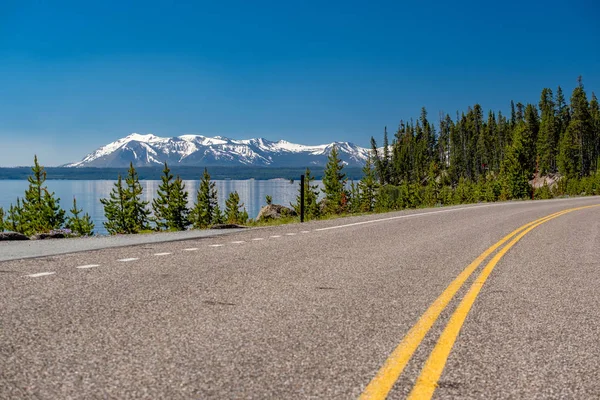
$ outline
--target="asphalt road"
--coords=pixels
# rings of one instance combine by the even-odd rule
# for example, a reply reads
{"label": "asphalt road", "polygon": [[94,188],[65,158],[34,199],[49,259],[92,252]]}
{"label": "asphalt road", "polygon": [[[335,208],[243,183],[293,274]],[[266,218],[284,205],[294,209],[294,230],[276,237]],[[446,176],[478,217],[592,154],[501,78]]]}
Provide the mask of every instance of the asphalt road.
{"label": "asphalt road", "polygon": [[[367,398],[377,375],[392,383],[390,389],[377,388],[380,397],[404,398],[424,382],[434,386],[433,398],[521,399],[536,398],[600,398],[600,206],[576,210],[535,225],[506,251],[485,280],[481,277],[506,242],[479,264],[431,325],[397,377],[382,367],[449,285],[485,251],[522,225],[562,210],[600,204],[600,197],[512,203],[408,211],[233,232],[219,236],[105,249],[0,262],[0,399],[171,399],[240,398],[250,399],[335,398]],[[432,383],[423,378],[430,373],[425,364],[442,370],[438,380]],[[480,290],[470,309],[463,309],[472,285]],[[449,347],[449,354],[428,364],[431,354]],[[455,342],[442,339],[452,326],[458,329]]]}

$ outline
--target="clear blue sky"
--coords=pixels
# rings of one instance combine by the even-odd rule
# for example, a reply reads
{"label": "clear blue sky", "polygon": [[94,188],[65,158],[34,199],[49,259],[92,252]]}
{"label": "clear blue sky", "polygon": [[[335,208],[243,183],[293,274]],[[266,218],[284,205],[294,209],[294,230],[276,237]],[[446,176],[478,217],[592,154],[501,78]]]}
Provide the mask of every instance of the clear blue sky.
{"label": "clear blue sky", "polygon": [[600,7],[594,0],[473,2],[435,1],[208,1],[181,2],[131,1],[60,1],[0,0],[0,166],[30,165],[35,152],[47,166],[78,160],[93,149],[133,132],[170,136],[192,133],[240,138],[261,137],[311,144],[348,140],[367,147],[371,134],[380,139],[385,124],[394,132],[400,119],[416,118],[424,105],[435,120],[440,110],[453,114],[477,102],[485,108],[507,110],[511,100],[537,103],[542,88],[561,85],[569,96],[580,74],[589,93],[600,90]]}

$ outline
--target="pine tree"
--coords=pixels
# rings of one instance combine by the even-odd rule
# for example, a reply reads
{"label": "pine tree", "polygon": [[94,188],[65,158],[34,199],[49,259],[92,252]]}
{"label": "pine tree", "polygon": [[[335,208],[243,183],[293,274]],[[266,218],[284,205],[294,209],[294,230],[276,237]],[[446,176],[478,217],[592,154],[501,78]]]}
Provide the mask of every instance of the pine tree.
{"label": "pine tree", "polygon": [[587,96],[582,83],[581,76],[578,79],[578,86],[575,88],[571,97],[571,118],[567,130],[571,129],[574,136],[579,147],[579,156],[580,166],[579,168],[580,176],[585,176],[589,175],[593,163],[595,148],[592,119],[590,114],[590,110]]}
{"label": "pine tree", "polygon": [[382,169],[383,179],[385,183],[390,183],[392,163],[391,161],[391,157],[389,143],[387,130],[387,126],[384,127],[383,146],[383,150]]}
{"label": "pine tree", "polygon": [[190,220],[194,228],[199,229],[204,229],[215,223],[219,223],[221,219],[221,213],[218,207],[217,196],[217,191],[215,187],[215,183],[210,181],[210,176],[206,168],[205,168],[196,197],[196,201],[190,213]]}
{"label": "pine tree", "polygon": [[328,214],[338,214],[345,211],[345,205],[344,203],[347,198],[347,195],[345,185],[347,179],[345,173],[342,172],[344,166],[338,155],[337,147],[334,145],[328,157],[328,161],[324,171],[323,181],[324,189],[321,189],[325,195],[324,201],[325,203],[325,212]]}
{"label": "pine tree", "polygon": [[44,184],[46,179],[46,173],[43,167],[39,165],[37,155],[34,158],[34,165],[32,168],[33,175],[28,177],[29,186],[25,193],[22,205],[22,214],[23,230],[25,234],[30,235],[36,233],[48,232],[52,230],[61,228],[64,223],[65,217],[65,211],[61,209],[59,203],[60,199],[54,197],[54,193],[50,193]]}
{"label": "pine tree", "polygon": [[304,188],[300,188],[299,193],[296,198],[296,203],[291,205],[298,215],[300,215],[300,190],[304,190],[305,212],[305,219],[308,220],[312,219],[316,219],[320,217],[320,208],[318,202],[318,198],[319,192],[318,185],[314,184],[315,178],[311,174],[310,168],[306,168],[305,175],[305,179]]}
{"label": "pine tree", "polygon": [[376,142],[374,138],[375,137],[371,137],[371,142],[370,140],[372,154],[375,167],[377,175],[379,179],[381,185],[385,185],[386,174],[385,169],[386,171],[384,160],[380,157]]}
{"label": "pine tree", "polygon": [[16,201],[16,205],[11,204],[9,208],[8,213],[5,224],[5,229],[11,231],[25,234],[25,227],[23,215],[23,209],[20,198],[17,197]]}
{"label": "pine tree", "polygon": [[163,174],[161,177],[161,183],[158,188],[156,197],[152,200],[153,220],[159,230],[168,229],[170,217],[170,211],[169,206],[172,200],[171,199],[174,175],[172,175],[166,161],[164,164]]}
{"label": "pine tree", "polygon": [[352,179],[350,186],[349,197],[349,204],[348,211],[351,213],[357,213],[361,212],[361,196],[358,183],[357,185]]}
{"label": "pine tree", "polygon": [[188,194],[185,190],[185,186],[179,176],[176,178],[172,175],[166,161],[161,178],[161,184],[158,189],[157,196],[152,202],[152,206],[154,214],[153,219],[159,230],[169,229],[170,230],[184,230],[189,224],[187,220],[189,212],[187,208],[187,198]]}
{"label": "pine tree", "polygon": [[595,94],[596,93],[592,93],[592,98],[590,102],[590,114],[592,122],[592,138],[594,149],[594,156],[592,159],[593,163],[591,170],[595,172],[600,176],[599,171],[600,173],[600,108],[598,100]]}
{"label": "pine tree", "polygon": [[125,214],[127,223],[129,227],[130,233],[139,233],[140,231],[150,229],[149,222],[150,211],[147,209],[148,201],[144,201],[140,198],[143,192],[143,188],[139,182],[138,174],[131,162],[126,179],[125,202]]}
{"label": "pine tree", "polygon": [[242,202],[240,205],[240,198],[238,193],[235,191],[230,193],[226,201],[226,205],[225,214],[226,222],[230,224],[245,224],[248,219],[248,215],[245,208],[241,211],[239,210],[245,206]]}
{"label": "pine tree", "polygon": [[177,176],[171,188],[171,197],[168,209],[168,214],[169,216],[167,229],[184,230],[190,225],[189,216],[189,210],[187,205],[188,201],[188,194],[185,189],[185,185],[179,175]]}
{"label": "pine tree", "polygon": [[362,170],[363,174],[362,178],[358,184],[358,188],[360,193],[359,203],[360,202],[359,210],[363,212],[369,212],[373,210],[378,187],[376,176],[370,156],[369,155]]}
{"label": "pine tree", "polygon": [[545,88],[542,92],[539,105],[541,112],[541,118],[539,132],[536,147],[537,156],[539,157],[539,171],[540,175],[556,171],[556,152],[557,144],[555,141],[557,137],[556,131],[557,125],[555,114],[555,106],[551,89]]}
{"label": "pine tree", "polygon": [[0,232],[4,232],[5,228],[5,215],[4,210],[1,206],[0,209]]}
{"label": "pine tree", "polygon": [[117,234],[124,234],[131,233],[126,214],[126,190],[123,184],[121,175],[119,174],[118,179],[111,192],[108,199],[99,199],[104,208],[104,212],[106,220],[103,224],[108,233],[112,235]]}
{"label": "pine tree", "polygon": [[523,145],[525,153],[526,170],[534,173],[536,164],[536,148],[537,138],[539,131],[539,125],[540,125],[538,112],[536,107],[530,103],[525,107],[524,120],[527,126],[527,129],[523,131]]}
{"label": "pine tree", "polygon": [[528,171],[526,169],[526,151],[523,145],[523,133],[529,129],[525,123],[519,122],[513,133],[512,144],[506,151],[506,156],[503,162],[500,173],[502,185],[501,199],[505,200],[525,198],[529,196],[530,190]]}
{"label": "pine tree", "polygon": [[559,144],[558,167],[560,173],[568,179],[578,178],[580,176],[581,160],[581,155],[578,140],[578,132],[582,130],[579,126],[581,122],[577,121],[571,121],[562,136]]}
{"label": "pine tree", "polygon": [[75,233],[81,236],[92,236],[93,234],[94,224],[91,218],[87,212],[81,217],[82,209],[77,208],[76,198],[74,196],[73,201],[73,206],[70,211],[71,215],[66,220],[65,227]]}
{"label": "pine tree", "polygon": [[432,207],[436,205],[439,201],[440,187],[439,183],[437,182],[437,178],[439,171],[436,163],[431,161],[429,168],[428,177],[428,181],[425,190],[424,200],[426,205]]}

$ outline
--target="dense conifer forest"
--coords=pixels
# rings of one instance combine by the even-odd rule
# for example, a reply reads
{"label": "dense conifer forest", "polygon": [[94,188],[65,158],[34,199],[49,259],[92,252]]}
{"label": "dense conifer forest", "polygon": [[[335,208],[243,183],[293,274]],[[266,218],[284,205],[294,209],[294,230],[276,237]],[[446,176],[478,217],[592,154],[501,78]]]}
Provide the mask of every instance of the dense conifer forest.
{"label": "dense conifer forest", "polygon": [[542,89],[538,104],[511,103],[509,116],[492,110],[485,111],[478,103],[461,113],[440,115],[436,125],[423,107],[418,120],[401,121],[389,144],[387,128],[383,134],[383,150],[378,150],[376,139],[371,139],[376,174],[383,191],[388,193],[385,200],[395,208],[424,204],[428,205],[518,199],[531,197],[548,198],[559,195],[598,194],[598,172],[600,164],[600,111],[597,98],[593,92],[589,100],[580,77],[577,86],[573,91],[568,104],[560,86],[554,91],[549,88]]}

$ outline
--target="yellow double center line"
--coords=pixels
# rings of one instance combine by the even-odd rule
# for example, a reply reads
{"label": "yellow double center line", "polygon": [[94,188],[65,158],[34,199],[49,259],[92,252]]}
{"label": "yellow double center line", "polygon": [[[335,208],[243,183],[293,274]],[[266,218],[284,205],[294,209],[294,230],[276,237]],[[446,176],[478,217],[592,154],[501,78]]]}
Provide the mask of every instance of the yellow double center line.
{"label": "yellow double center line", "polygon": [[359,400],[385,399],[412,356],[441,313],[467,280],[485,259],[504,244],[509,241],[488,263],[477,277],[451,317],[425,365],[408,399],[427,399],[431,398],[449,355],[466,317],[482,287],[496,265],[509,249],[517,243],[523,236],[543,223],[573,211],[600,206],[593,205],[568,209],[552,214],[531,222],[520,227],[503,238],[485,251],[463,270],[458,276],[431,305],[412,328],[408,332],[400,343],[394,350],[361,395]]}

